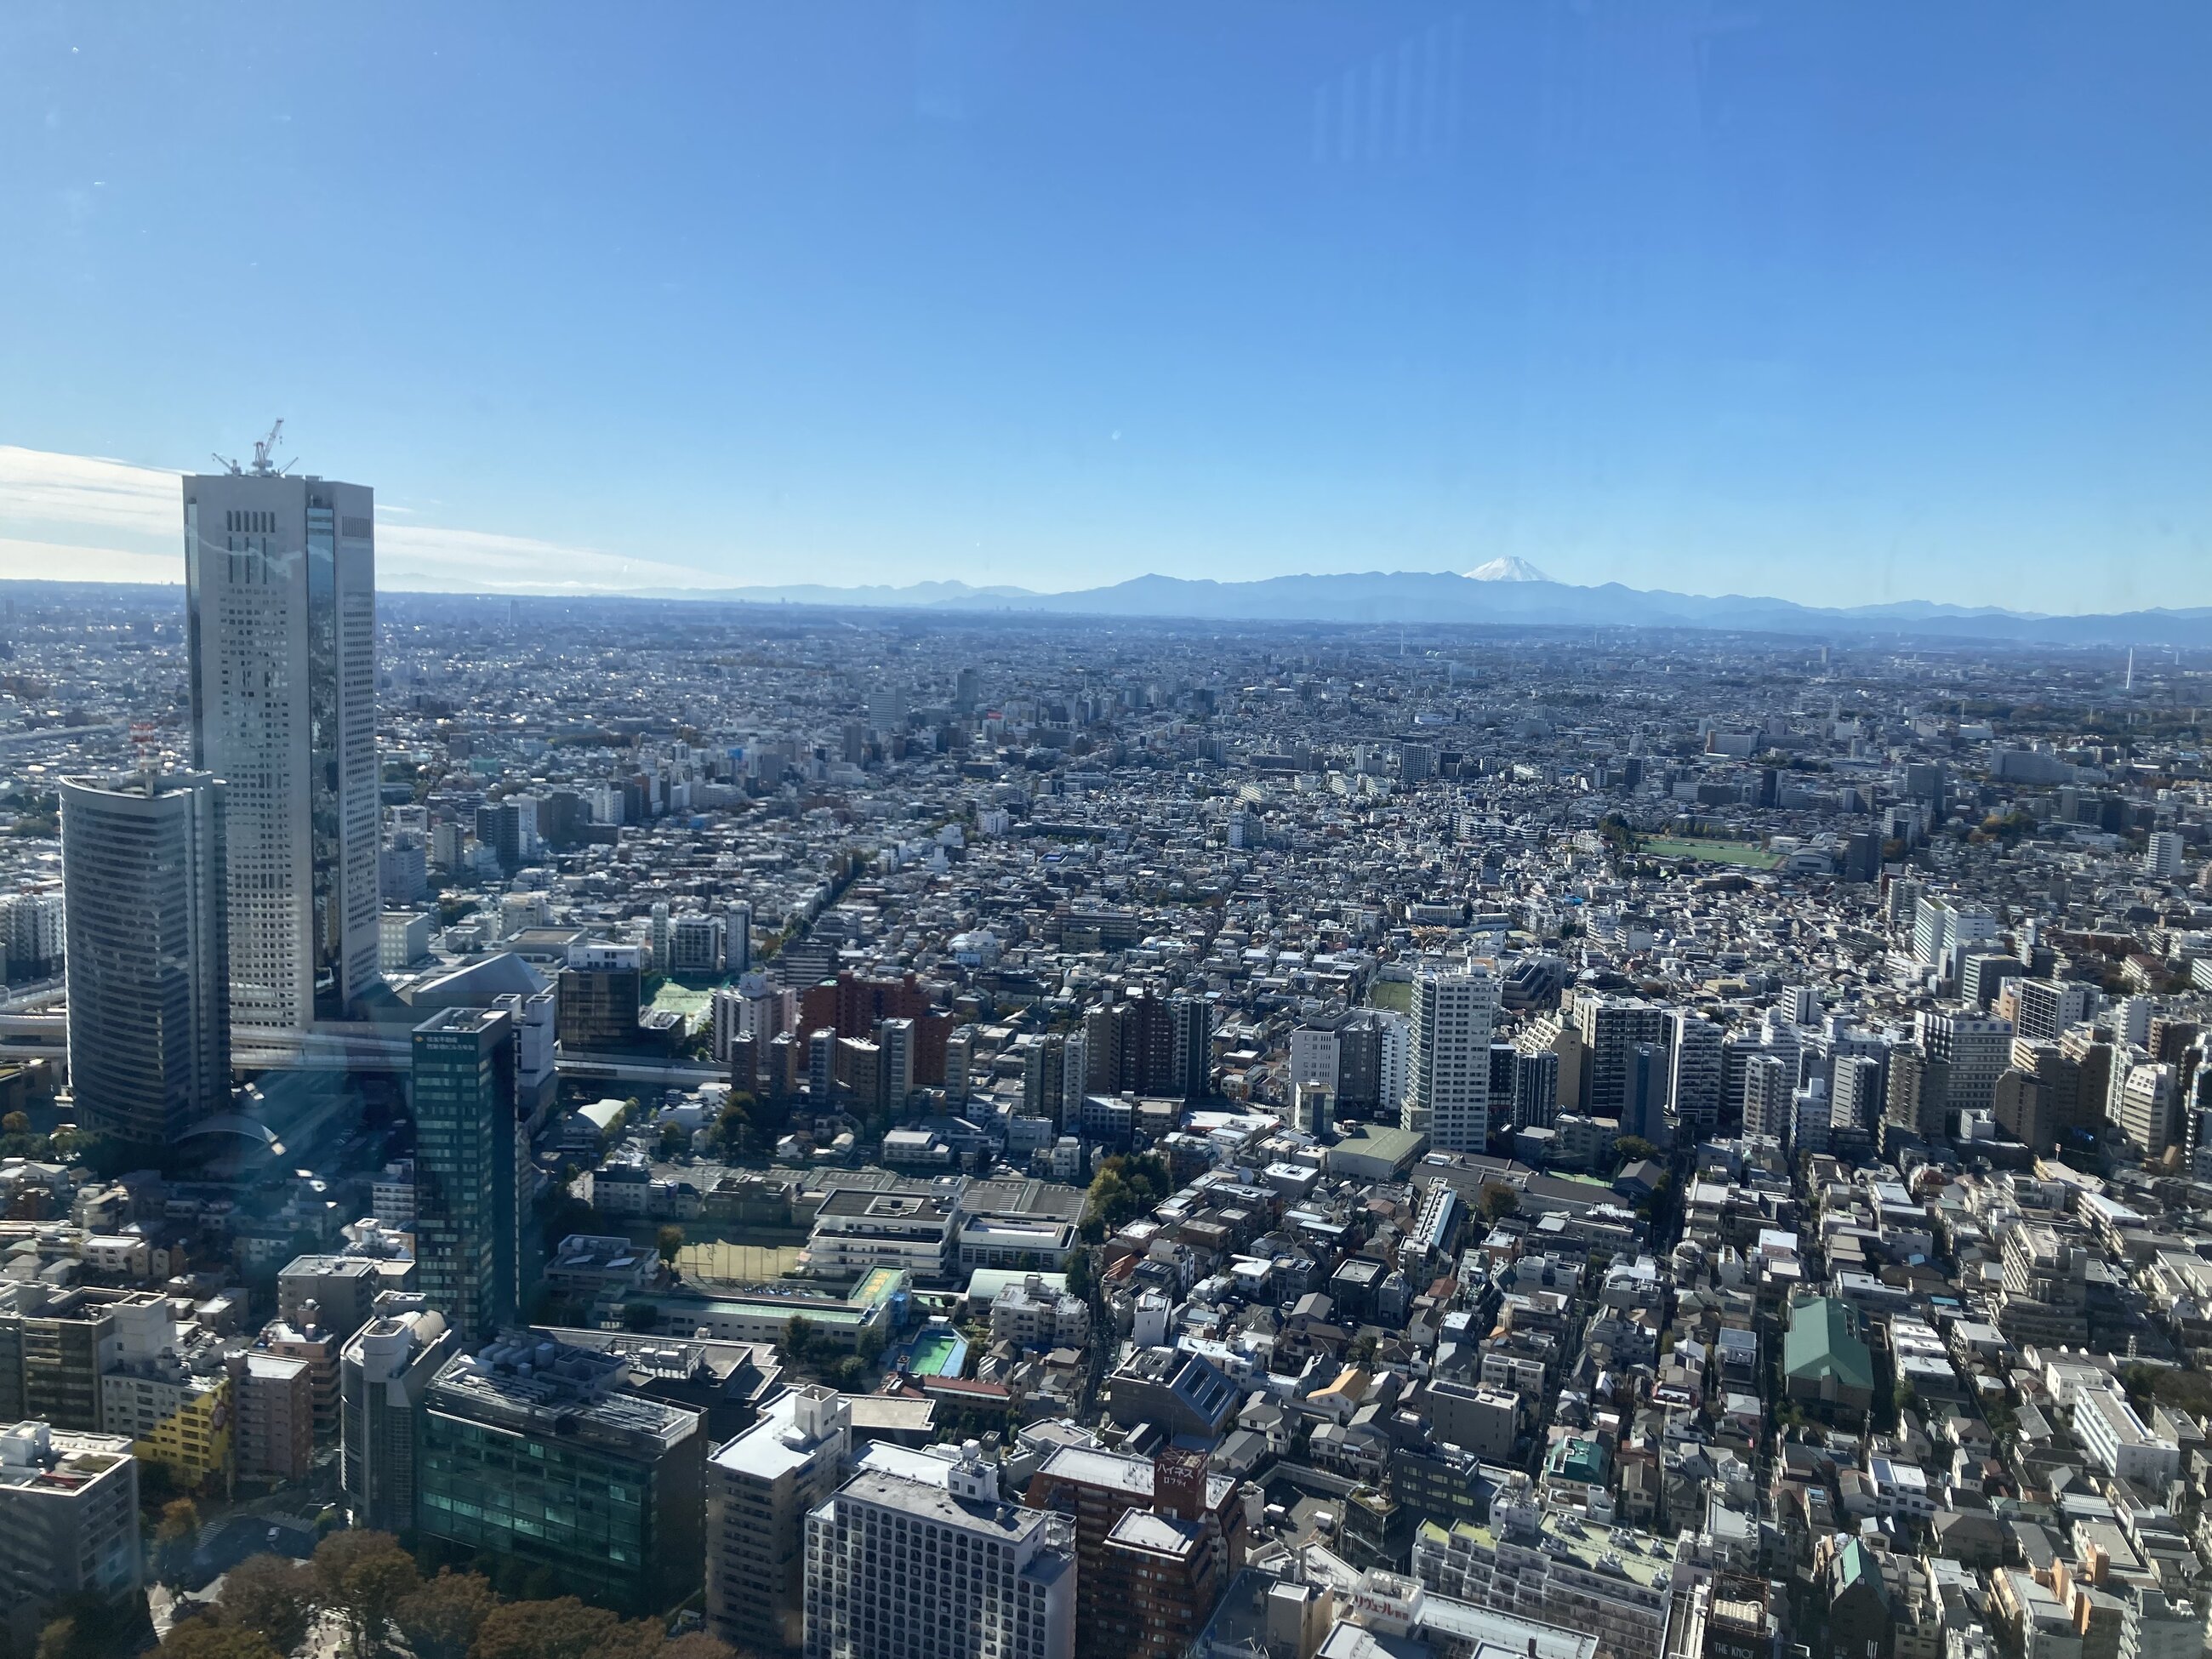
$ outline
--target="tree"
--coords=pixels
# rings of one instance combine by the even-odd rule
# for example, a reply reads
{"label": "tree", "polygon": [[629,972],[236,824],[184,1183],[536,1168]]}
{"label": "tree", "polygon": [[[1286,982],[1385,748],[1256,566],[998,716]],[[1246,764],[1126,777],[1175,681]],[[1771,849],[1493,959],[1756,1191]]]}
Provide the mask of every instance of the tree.
{"label": "tree", "polygon": [[1133,1156],[1116,1155],[1103,1161],[1090,1188],[1086,1219],[1098,1220],[1103,1231],[1112,1231],[1147,1213],[1173,1189],[1167,1166],[1159,1155],[1150,1152]]}
{"label": "tree", "polygon": [[1089,1253],[1087,1249],[1079,1248],[1070,1253],[1066,1264],[1065,1274],[1066,1291],[1072,1296],[1087,1301],[1091,1292],[1091,1275]]}
{"label": "tree", "polygon": [[808,1322],[802,1316],[794,1315],[787,1323],[783,1346],[785,1360],[795,1366],[805,1364],[811,1341],[811,1334]]}
{"label": "tree", "polygon": [[690,1150],[690,1134],[679,1121],[671,1121],[662,1126],[659,1141],[659,1154],[664,1160],[673,1160]]}
{"label": "tree", "polygon": [[155,1652],[157,1659],[281,1659],[276,1650],[262,1633],[211,1617],[196,1617],[178,1622]]}
{"label": "tree", "polygon": [[1660,1149],[1648,1139],[1633,1134],[1617,1137],[1613,1143],[1613,1150],[1624,1164],[1658,1156]]}
{"label": "tree", "polygon": [[135,1648],[144,1627],[145,1613],[143,1601],[109,1601],[94,1593],[81,1591],[62,1596],[46,1608],[46,1622],[39,1632],[34,1659],[100,1659]]}
{"label": "tree", "polygon": [[11,1136],[29,1134],[32,1126],[27,1115],[19,1110],[8,1112],[3,1117],[0,1117],[0,1130]]}
{"label": "tree", "polygon": [[397,1604],[417,1587],[420,1578],[413,1559],[389,1533],[354,1529],[332,1534],[318,1547],[312,1562],[325,1605],[339,1613],[346,1624],[352,1651],[357,1656],[380,1649],[386,1640]]}
{"label": "tree", "polygon": [[610,1610],[587,1606],[574,1595],[552,1600],[519,1601],[496,1607],[483,1619],[468,1659],[599,1659],[617,1639],[622,1621]]}
{"label": "tree", "polygon": [[665,1642],[659,1648],[656,1659],[737,1659],[734,1650],[727,1644],[703,1631],[692,1631]]}
{"label": "tree", "polygon": [[659,1257],[665,1265],[672,1267],[685,1242],[686,1236],[681,1225],[668,1224],[659,1227],[657,1237],[657,1246]]}
{"label": "tree", "polygon": [[170,1499],[163,1506],[155,1534],[156,1571],[163,1578],[174,1580],[189,1566],[201,1523],[196,1504],[187,1497]]}
{"label": "tree", "polygon": [[216,1609],[224,1620],[262,1633],[281,1653],[289,1653],[301,1644],[312,1625],[318,1586],[315,1573],[304,1564],[271,1553],[248,1557],[225,1574]]}
{"label": "tree", "polygon": [[416,1659],[465,1659],[488,1617],[501,1604],[489,1581],[479,1573],[455,1573],[449,1567],[401,1600],[394,1609],[394,1621]]}
{"label": "tree", "polygon": [[1486,1182],[1480,1188],[1478,1206],[1485,1221],[1492,1224],[1516,1212],[1519,1206],[1519,1194],[1517,1189],[1504,1182]]}

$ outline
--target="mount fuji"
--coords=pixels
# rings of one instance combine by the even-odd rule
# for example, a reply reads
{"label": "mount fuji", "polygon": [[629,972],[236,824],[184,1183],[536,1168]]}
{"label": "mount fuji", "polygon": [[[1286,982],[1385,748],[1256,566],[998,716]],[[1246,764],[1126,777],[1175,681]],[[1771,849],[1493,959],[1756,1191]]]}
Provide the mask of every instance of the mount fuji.
{"label": "mount fuji", "polygon": [[1468,579],[1479,581],[1545,582],[1552,580],[1546,573],[1517,556],[1502,556],[1490,561],[1464,574]]}

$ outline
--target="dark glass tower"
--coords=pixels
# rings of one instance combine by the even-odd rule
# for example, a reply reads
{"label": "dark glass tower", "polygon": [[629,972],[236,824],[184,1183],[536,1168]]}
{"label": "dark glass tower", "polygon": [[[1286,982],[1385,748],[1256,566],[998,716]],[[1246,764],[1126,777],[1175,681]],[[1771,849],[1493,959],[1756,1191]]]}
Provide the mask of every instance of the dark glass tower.
{"label": "dark glass tower", "polygon": [[466,1341],[484,1338],[518,1316],[521,1206],[528,1190],[520,1176],[527,1149],[516,1110],[516,1046],[512,1020],[506,1010],[457,1008],[442,1011],[414,1030],[412,1047],[418,1287],[432,1307],[444,1313]]}

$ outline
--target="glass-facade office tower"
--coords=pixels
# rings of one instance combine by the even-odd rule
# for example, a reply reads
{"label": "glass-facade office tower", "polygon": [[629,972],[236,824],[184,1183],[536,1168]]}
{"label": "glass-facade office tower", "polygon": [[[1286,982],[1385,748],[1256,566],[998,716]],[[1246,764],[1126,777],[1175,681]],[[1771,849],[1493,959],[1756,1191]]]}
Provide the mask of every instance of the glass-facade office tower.
{"label": "glass-facade office tower", "polygon": [[518,1310],[521,1187],[518,1176],[527,1149],[516,1117],[515,1033],[508,1012],[498,1008],[454,1008],[442,1011],[413,1030],[412,1079],[416,1138],[415,1161],[417,1285],[428,1305],[443,1313],[465,1340],[475,1341],[516,1319]]}
{"label": "glass-facade office tower", "polygon": [[225,785],[205,773],[148,774],[64,779],[59,786],[65,894],[68,1035],[71,1078],[82,1125],[149,1149],[165,1146],[231,1103],[225,902]]}
{"label": "glass-facade office tower", "polygon": [[374,726],[375,639],[373,492],[366,487],[257,471],[183,478],[194,765],[226,781],[232,1020],[242,1031],[305,1031],[316,1019],[337,1018],[378,976],[379,784]]}

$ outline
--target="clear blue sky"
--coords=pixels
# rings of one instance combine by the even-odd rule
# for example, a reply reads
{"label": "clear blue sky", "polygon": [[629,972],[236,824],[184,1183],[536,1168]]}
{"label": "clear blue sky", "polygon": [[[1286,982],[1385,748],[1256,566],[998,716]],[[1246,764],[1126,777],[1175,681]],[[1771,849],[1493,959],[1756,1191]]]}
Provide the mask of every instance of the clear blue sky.
{"label": "clear blue sky", "polygon": [[1061,589],[1158,570],[1232,579],[1303,570],[1462,568],[1512,553],[1564,579],[1846,602],[1919,597],[2069,611],[2212,599],[2212,5],[1626,0],[1477,4],[451,5],[51,4],[15,0],[0,20],[0,445],[177,467],[240,449],[280,413],[306,467],[374,483],[394,515],[687,567],[734,582],[964,580]]}

